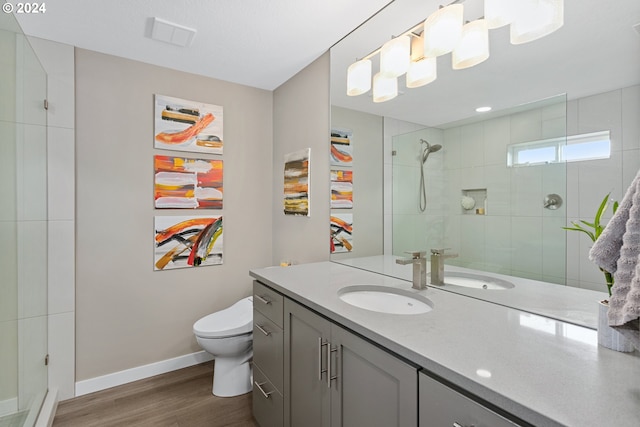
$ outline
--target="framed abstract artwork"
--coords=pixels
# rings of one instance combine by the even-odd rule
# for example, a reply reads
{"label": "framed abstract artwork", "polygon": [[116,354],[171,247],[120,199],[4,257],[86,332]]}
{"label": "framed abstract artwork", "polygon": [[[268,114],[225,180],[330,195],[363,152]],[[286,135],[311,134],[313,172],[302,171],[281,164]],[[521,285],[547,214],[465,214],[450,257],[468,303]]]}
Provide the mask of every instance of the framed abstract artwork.
{"label": "framed abstract artwork", "polygon": [[223,209],[223,160],[198,159],[158,155],[154,155],[154,198],[155,208],[162,209],[170,208],[179,209]]}
{"label": "framed abstract artwork", "polygon": [[309,216],[309,174],[310,148],[309,148],[290,153],[285,155],[284,164],[284,215],[290,215]]}
{"label": "framed abstract artwork", "polygon": [[154,243],[154,270],[165,270],[183,268],[190,268],[213,265],[219,265],[223,263],[223,216],[155,216],[154,221],[155,236]]}
{"label": "framed abstract artwork", "polygon": [[154,129],[154,147],[160,149],[217,154],[223,154],[223,107],[211,104],[197,102],[156,94],[155,98]]}
{"label": "framed abstract artwork", "polygon": [[352,166],[353,159],[352,132],[348,130],[331,129],[330,150],[330,164],[333,166]]}
{"label": "framed abstract artwork", "polygon": [[330,185],[331,193],[331,203],[330,207],[333,209],[349,209],[353,208],[353,172],[350,170],[331,170],[330,173],[331,181]]}
{"label": "framed abstract artwork", "polygon": [[353,228],[353,214],[331,214],[330,219],[330,252],[333,253],[352,252],[353,248],[353,240],[352,236]]}

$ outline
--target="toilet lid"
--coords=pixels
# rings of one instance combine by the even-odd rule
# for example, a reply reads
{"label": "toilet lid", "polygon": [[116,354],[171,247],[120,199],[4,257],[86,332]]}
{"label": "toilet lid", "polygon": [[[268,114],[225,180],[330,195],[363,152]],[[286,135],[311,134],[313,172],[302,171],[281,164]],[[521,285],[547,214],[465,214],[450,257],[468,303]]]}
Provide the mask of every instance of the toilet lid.
{"label": "toilet lid", "polygon": [[218,338],[235,336],[250,333],[253,329],[253,308],[252,297],[248,297],[239,301],[227,308],[204,317],[195,322],[193,328],[195,335],[205,338]]}

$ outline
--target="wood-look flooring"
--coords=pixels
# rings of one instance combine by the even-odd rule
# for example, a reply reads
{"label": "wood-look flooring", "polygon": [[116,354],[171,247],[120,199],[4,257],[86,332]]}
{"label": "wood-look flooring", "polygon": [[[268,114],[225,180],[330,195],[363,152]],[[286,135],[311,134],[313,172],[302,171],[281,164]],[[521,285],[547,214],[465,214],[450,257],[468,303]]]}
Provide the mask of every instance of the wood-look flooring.
{"label": "wood-look flooring", "polygon": [[217,397],[211,394],[213,361],[86,395],[59,403],[52,427],[131,427],[259,427],[252,415],[252,393],[232,398]]}

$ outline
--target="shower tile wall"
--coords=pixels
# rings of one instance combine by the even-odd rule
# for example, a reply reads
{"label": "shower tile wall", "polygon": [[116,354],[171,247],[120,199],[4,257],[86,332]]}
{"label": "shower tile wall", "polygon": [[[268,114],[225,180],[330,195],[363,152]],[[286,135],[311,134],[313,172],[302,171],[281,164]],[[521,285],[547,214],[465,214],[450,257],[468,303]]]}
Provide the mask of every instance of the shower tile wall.
{"label": "shower tile wall", "polygon": [[[602,274],[587,258],[592,241],[581,233],[564,231],[562,227],[581,219],[591,220],[604,195],[610,192],[613,199],[620,201],[640,167],[640,86],[632,86],[571,101],[523,112],[478,123],[450,128],[443,131],[441,139],[437,140],[437,129],[429,129],[430,135],[442,144],[443,191],[444,245],[461,256],[446,262],[589,289],[605,291]],[[565,126],[567,136],[604,130],[611,131],[612,154],[610,159],[538,166],[506,168],[506,148],[510,144],[565,135]],[[424,222],[417,211],[418,165],[417,160],[409,171],[397,172],[393,182],[385,180],[385,236],[391,235],[394,212],[404,216],[407,231],[393,238],[393,249],[389,238],[385,242],[385,252],[402,256],[402,251],[424,240],[420,228]],[[463,215],[460,205],[461,189],[486,188],[488,192],[487,215]],[[420,125],[385,118],[385,176],[392,177],[391,137],[419,130]],[[563,208],[554,211],[543,208],[543,197],[550,193],[556,193],[565,198]],[[436,207],[430,205],[427,214],[437,217]],[[391,206],[405,199],[406,207]],[[437,154],[430,157],[428,163],[437,158]],[[395,197],[398,187],[403,194]],[[611,217],[610,211],[605,217],[605,221]],[[391,199],[392,189],[396,200]]]}
{"label": "shower tile wall", "polygon": [[[570,101],[567,107],[568,114],[567,129],[569,135],[607,129],[611,131],[612,154],[610,159],[570,163],[567,167],[567,211],[568,221],[577,221],[581,219],[592,219],[598,206],[605,195],[610,192],[613,199],[620,201],[640,168],[640,86],[637,85]],[[591,239],[581,233],[567,233],[567,285],[605,291],[603,274],[588,259],[588,253],[592,245]],[[606,222],[611,216],[611,210],[604,216]]]}
{"label": "shower tile wall", "polygon": [[[514,143],[557,137],[565,135],[565,103],[553,105],[480,122],[446,129],[444,135],[446,188],[445,245],[458,253],[460,257],[450,260],[451,264],[559,283],[564,283],[564,263],[554,261],[564,257],[564,210],[552,211],[543,209],[542,201],[546,193],[556,193],[565,196],[565,182],[564,165],[552,165],[512,168],[506,166],[507,146]],[[462,189],[487,189],[486,215],[464,214],[460,204]]]}
{"label": "shower tile wall", "polygon": [[37,38],[29,38],[31,45],[38,55],[48,75],[48,98],[49,102],[48,119],[47,173],[48,211],[48,251],[49,255],[48,272],[48,351],[50,358],[48,373],[48,382],[50,387],[58,389],[58,400],[66,400],[75,396],[75,94],[74,90],[75,80],[74,46],[62,44]]}
{"label": "shower tile wall", "polygon": [[0,146],[1,181],[0,192],[3,203],[0,212],[0,233],[3,251],[3,260],[0,265],[3,276],[2,296],[0,306],[0,332],[3,339],[0,354],[0,416],[13,412],[32,409],[36,411],[47,388],[47,369],[43,362],[47,351],[47,251],[46,246],[47,224],[47,205],[46,162],[47,148],[46,133],[47,117],[42,103],[47,89],[46,73],[23,35],[2,30],[3,59],[0,64],[3,74],[3,96],[0,105],[0,132],[2,139]]}

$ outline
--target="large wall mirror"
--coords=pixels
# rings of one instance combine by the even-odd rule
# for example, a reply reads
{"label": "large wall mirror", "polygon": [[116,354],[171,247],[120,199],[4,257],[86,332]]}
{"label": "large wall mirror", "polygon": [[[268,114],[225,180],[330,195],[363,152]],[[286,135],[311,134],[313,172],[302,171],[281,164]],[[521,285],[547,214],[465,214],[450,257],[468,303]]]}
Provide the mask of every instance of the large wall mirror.
{"label": "large wall mirror", "polygon": [[[418,88],[406,88],[404,75],[398,78],[398,96],[386,102],[374,102],[370,92],[357,96],[346,95],[346,78],[349,65],[379,48],[387,41],[409,29],[438,9],[440,2],[425,0],[395,0],[331,49],[332,146],[342,154],[347,143],[351,164],[332,164],[332,179],[346,175],[352,186],[352,203],[332,205],[332,232],[343,232],[343,245],[332,246],[332,261],[347,263],[362,257],[368,260],[358,265],[380,272],[398,271],[395,267],[376,265],[382,255],[406,256],[404,251],[448,248],[459,256],[446,260],[446,264],[570,287],[606,291],[601,273],[587,258],[592,241],[584,234],[562,229],[573,221],[592,220],[605,194],[619,201],[640,168],[640,3],[636,0],[564,0],[564,26],[547,36],[524,44],[510,44],[508,26],[489,31],[490,58],[468,69],[452,70],[450,53],[437,58],[437,80]],[[463,0],[465,22],[483,17],[484,0]],[[345,187],[337,181],[331,185],[337,199]],[[375,75],[379,68],[379,54],[371,58]],[[478,113],[476,107],[491,106],[491,112]],[[351,233],[344,233],[345,223]]]}

